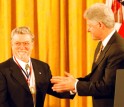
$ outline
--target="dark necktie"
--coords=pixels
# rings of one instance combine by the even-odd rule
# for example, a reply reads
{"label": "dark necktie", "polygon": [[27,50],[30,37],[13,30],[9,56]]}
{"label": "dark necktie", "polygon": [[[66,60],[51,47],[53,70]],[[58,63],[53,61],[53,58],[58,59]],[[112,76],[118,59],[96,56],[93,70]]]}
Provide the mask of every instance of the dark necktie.
{"label": "dark necktie", "polygon": [[95,63],[98,59],[102,51],[103,47],[102,42],[99,50],[96,56],[95,61]]}

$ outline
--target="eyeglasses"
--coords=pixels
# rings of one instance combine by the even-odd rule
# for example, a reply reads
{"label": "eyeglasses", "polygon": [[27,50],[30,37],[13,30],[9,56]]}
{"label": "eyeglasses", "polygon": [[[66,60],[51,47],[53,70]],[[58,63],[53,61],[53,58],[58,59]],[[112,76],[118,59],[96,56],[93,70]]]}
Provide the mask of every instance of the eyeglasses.
{"label": "eyeglasses", "polygon": [[30,42],[14,42],[14,45],[18,47],[20,47],[22,45],[26,47],[27,47],[32,43]]}

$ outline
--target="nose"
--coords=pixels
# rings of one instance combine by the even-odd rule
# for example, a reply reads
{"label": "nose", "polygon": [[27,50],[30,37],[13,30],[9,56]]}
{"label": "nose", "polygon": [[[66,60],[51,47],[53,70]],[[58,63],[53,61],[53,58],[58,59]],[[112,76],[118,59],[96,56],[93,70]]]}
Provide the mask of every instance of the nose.
{"label": "nose", "polygon": [[25,47],[24,43],[21,43],[19,47],[20,49],[24,49]]}

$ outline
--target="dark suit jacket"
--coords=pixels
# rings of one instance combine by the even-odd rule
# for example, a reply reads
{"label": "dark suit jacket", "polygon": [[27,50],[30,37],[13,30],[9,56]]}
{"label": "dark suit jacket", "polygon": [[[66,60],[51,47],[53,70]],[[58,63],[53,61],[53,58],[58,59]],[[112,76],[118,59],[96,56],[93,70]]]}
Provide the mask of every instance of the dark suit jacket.
{"label": "dark suit jacket", "polygon": [[[116,70],[120,68],[124,68],[124,39],[121,38],[120,35],[117,34],[117,32],[115,32],[111,39],[109,41],[104,49],[100,55],[98,60],[96,61],[98,62],[94,62],[92,67],[92,71],[90,74],[83,78],[79,78],[79,82],[77,83],[77,87],[78,95],[83,96],[92,96],[93,100],[93,107],[113,107],[114,101],[115,84],[116,74]],[[95,53],[95,58],[99,50],[101,42],[100,42],[97,47]]]}
{"label": "dark suit jacket", "polygon": [[[10,58],[10,59],[0,64],[0,107],[34,107],[33,105],[33,101],[32,96],[30,92],[29,88],[24,76],[23,76],[22,72],[15,62],[14,62],[12,58]],[[47,93],[60,98],[72,98],[75,96],[70,96],[70,94],[69,92],[60,94],[57,93],[52,91],[51,86],[52,88],[52,84],[50,83],[51,73],[48,64],[45,63],[41,61],[35,59],[31,59],[34,71],[35,78],[36,82],[36,93],[37,91],[36,98],[36,107],[43,107],[45,97],[46,93]]]}

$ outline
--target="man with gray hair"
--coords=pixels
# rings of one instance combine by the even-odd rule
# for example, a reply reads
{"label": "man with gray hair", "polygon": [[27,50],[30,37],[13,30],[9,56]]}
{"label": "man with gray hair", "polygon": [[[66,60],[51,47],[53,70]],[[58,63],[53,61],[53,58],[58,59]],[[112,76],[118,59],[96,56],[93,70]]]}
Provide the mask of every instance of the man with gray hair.
{"label": "man with gray hair", "polygon": [[86,10],[84,14],[84,18],[86,19],[87,23],[87,31],[90,32],[93,40],[99,40],[98,46],[97,47],[95,51],[94,59],[91,73],[84,77],[75,79],[71,74],[68,73],[67,72],[65,77],[55,76],[51,79],[51,82],[54,83],[53,90],[59,92],[70,91],[76,93],[80,96],[92,96],[93,102],[93,107],[113,107],[114,105],[115,82],[116,78],[116,70],[122,68],[124,68],[124,39],[122,38],[121,37],[114,28],[115,23],[114,19],[114,15],[111,9],[104,4],[100,3],[96,3]]}
{"label": "man with gray hair", "polygon": [[31,55],[34,45],[34,36],[28,27],[24,26],[21,27],[18,27],[12,30],[11,37],[11,42],[12,52],[13,56],[0,64],[0,107],[44,107],[44,102],[46,94],[49,94],[59,98],[73,98],[74,96],[75,95],[70,95],[70,92],[62,93],[53,92],[52,87],[53,84],[51,84],[50,80],[52,76],[50,68],[48,64],[42,61],[32,58],[31,59]]}

